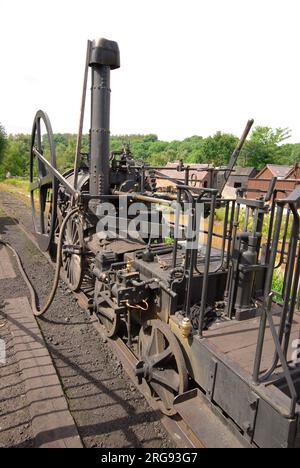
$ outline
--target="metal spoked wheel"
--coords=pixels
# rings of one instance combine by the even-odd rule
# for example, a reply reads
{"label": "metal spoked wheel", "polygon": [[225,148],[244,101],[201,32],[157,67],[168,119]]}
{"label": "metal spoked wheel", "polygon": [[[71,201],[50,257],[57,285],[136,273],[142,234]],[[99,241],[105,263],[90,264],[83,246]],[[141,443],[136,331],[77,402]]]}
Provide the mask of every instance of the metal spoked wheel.
{"label": "metal spoked wheel", "polygon": [[83,277],[83,254],[84,246],[82,221],[80,216],[73,216],[67,223],[63,236],[62,257],[62,277],[70,290],[75,291],[80,289]]}
{"label": "metal spoked wheel", "polygon": [[101,281],[97,281],[95,289],[95,295],[96,313],[98,318],[100,322],[104,328],[106,336],[109,338],[113,338],[118,333],[120,326],[121,321],[120,314],[115,311],[117,307],[111,298],[109,292],[106,288],[106,285]]}
{"label": "metal spoked wheel", "polygon": [[40,110],[37,113],[34,120],[32,132],[30,156],[30,191],[33,222],[36,235],[39,246],[43,251],[49,251],[52,243],[55,229],[57,202],[57,193],[58,185],[57,181],[44,164],[36,157],[35,150],[42,154],[53,167],[56,168],[56,161],[55,148],[51,124],[47,114]]}
{"label": "metal spoked wheel", "polygon": [[180,346],[175,336],[167,325],[159,320],[152,320],[145,323],[140,331],[139,338],[139,355],[140,361],[137,367],[137,375],[142,376],[148,385],[152,396],[156,401],[161,411],[165,414],[170,416],[176,414],[173,404],[175,397],[187,390],[188,384],[188,376],[184,359]]}

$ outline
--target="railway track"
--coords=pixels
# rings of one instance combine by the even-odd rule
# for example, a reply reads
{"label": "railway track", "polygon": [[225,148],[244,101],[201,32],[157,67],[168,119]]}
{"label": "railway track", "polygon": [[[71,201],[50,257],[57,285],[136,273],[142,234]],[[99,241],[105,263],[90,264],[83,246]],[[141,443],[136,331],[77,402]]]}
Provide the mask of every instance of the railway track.
{"label": "railway track", "polygon": [[[106,341],[122,365],[125,372],[153,410],[157,411],[158,407],[150,396],[148,386],[143,383],[139,385],[134,371],[137,359],[133,352],[128,348],[121,338],[107,338],[104,334],[104,330],[102,326],[95,316],[91,316],[90,312],[90,300],[84,291],[72,292],[76,298],[79,306],[91,317],[92,324],[96,330]],[[179,448],[205,448],[204,444],[197,437],[189,427],[187,423],[179,415],[171,417],[162,414],[161,422],[167,432],[178,447]],[[14,212],[7,203],[3,208],[7,215],[11,220],[35,246],[46,259],[54,270],[55,264],[49,254],[40,250],[34,235],[29,231],[19,218],[17,223],[14,218]]]}

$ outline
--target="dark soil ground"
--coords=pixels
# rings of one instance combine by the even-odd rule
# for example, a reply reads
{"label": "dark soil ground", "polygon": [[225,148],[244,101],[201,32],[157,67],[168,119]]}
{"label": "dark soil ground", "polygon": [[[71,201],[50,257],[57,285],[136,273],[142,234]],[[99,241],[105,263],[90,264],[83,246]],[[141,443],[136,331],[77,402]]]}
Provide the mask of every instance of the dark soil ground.
{"label": "dark soil ground", "polygon": [[[66,290],[65,285],[61,283],[54,302],[50,309],[43,318],[39,319],[39,324],[61,381],[71,412],[78,427],[79,433],[86,447],[144,447],[149,448],[174,447],[160,421],[160,413],[153,411],[126,375],[109,347],[97,332],[86,313],[78,305],[72,294]],[[0,235],[17,249],[21,257],[28,275],[39,294],[42,305],[50,290],[54,273],[47,260],[18,227],[19,220],[28,232],[32,231],[31,215],[27,204],[17,196],[1,191],[0,199]],[[7,326],[0,328],[0,337],[5,335],[9,351],[9,360],[5,367],[0,367],[0,444],[7,447],[20,446],[28,447],[32,445],[29,418],[22,392],[22,380],[18,370],[18,365],[14,361],[13,349],[10,345],[10,334]],[[23,280],[19,277],[15,280],[0,282],[0,299],[22,296],[29,296]],[[3,321],[0,310],[0,326]]]}

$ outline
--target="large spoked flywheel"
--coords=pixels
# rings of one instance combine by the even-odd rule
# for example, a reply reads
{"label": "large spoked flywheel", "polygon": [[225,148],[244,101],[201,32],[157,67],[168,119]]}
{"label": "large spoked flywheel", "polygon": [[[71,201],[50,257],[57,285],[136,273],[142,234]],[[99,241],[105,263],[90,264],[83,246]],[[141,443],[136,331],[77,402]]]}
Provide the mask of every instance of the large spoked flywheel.
{"label": "large spoked flywheel", "polygon": [[36,152],[40,153],[56,169],[56,163],[55,146],[53,138],[53,134],[50,121],[46,113],[40,110],[37,113],[34,120],[32,132],[30,158],[30,189],[32,212],[34,227],[39,246],[44,251],[50,250],[54,235],[56,219],[57,199],[58,182],[42,161],[38,159]]}
{"label": "large spoked flywheel", "polygon": [[171,415],[177,414],[173,406],[174,398],[187,390],[188,384],[188,376],[184,359],[180,346],[175,336],[167,325],[163,322],[159,320],[150,320],[144,324],[140,331],[139,340],[139,357],[140,361],[137,366],[136,373],[146,381],[149,387],[152,396],[157,402],[159,407],[164,414]]}

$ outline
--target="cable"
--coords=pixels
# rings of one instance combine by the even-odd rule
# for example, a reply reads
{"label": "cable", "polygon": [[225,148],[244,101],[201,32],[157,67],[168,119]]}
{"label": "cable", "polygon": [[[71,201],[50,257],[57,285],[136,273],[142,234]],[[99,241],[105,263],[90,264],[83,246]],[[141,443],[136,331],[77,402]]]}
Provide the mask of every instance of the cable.
{"label": "cable", "polygon": [[27,286],[30,293],[31,301],[31,305],[33,312],[35,316],[41,316],[48,310],[52,303],[54,299],[57,289],[60,277],[60,271],[62,256],[62,252],[63,236],[67,223],[72,216],[79,211],[79,208],[76,208],[68,213],[62,224],[59,236],[57,250],[56,263],[55,274],[52,289],[46,304],[41,310],[38,304],[38,298],[36,292],[29,279],[25,271],[20,257],[17,251],[13,248],[9,242],[0,239],[0,244],[2,244],[9,248],[14,254],[16,258],[19,270]]}

